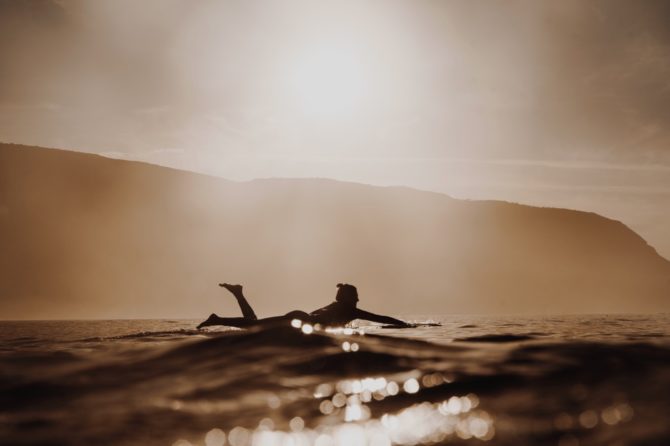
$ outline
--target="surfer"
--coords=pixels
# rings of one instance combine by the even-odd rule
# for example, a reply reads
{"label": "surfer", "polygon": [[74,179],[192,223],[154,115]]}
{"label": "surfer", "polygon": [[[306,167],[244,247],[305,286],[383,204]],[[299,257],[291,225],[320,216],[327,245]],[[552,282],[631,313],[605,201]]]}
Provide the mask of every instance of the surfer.
{"label": "surfer", "polygon": [[223,317],[213,314],[205,321],[200,324],[198,328],[216,325],[231,326],[241,328],[245,328],[257,325],[277,322],[285,320],[299,319],[304,322],[329,326],[344,325],[356,319],[361,319],[397,327],[409,327],[413,325],[398,319],[383,315],[379,315],[357,308],[358,294],[355,286],[348,284],[338,284],[335,301],[308,314],[302,311],[296,310],[280,316],[258,319],[255,313],[243,294],[243,287],[239,285],[234,285],[223,283],[218,285],[226,289],[234,295],[242,312],[243,317]]}

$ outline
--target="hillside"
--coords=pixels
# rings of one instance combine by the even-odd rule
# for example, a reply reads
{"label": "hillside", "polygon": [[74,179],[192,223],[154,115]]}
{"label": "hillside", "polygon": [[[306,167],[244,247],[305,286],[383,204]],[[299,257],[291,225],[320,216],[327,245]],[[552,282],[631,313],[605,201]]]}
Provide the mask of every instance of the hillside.
{"label": "hillside", "polygon": [[235,316],[239,312],[230,298],[215,285],[220,281],[243,282],[259,316],[280,313],[296,308],[311,310],[332,300],[337,281],[357,284],[364,309],[399,314],[538,312],[630,312],[670,310],[670,264],[626,225],[594,214],[568,210],[532,207],[502,202],[480,202],[456,200],[444,195],[401,188],[385,188],[317,179],[293,180],[259,180],[241,183],[152,165],[66,151],[0,144],[0,318],[155,317],[199,317],[214,311]]}

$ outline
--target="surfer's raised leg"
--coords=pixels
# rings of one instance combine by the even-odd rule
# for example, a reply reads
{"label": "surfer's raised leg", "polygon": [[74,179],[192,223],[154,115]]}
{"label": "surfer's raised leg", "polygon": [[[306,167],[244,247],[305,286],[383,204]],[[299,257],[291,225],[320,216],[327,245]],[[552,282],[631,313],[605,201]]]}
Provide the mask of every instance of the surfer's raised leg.
{"label": "surfer's raised leg", "polygon": [[233,294],[237,300],[240,308],[245,319],[252,320],[256,320],[258,319],[255,313],[243,294],[243,289],[242,285],[234,285],[226,283],[220,283],[219,286],[223,287]]}

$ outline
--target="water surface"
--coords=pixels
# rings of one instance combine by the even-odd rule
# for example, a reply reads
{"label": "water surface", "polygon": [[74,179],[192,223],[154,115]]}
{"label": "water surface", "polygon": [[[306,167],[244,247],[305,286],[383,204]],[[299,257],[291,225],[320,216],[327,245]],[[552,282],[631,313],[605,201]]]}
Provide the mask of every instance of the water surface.
{"label": "water surface", "polygon": [[231,329],[199,331],[193,328],[199,321],[177,320],[0,322],[0,444],[23,445],[234,445],[389,445],[482,443],[508,445],[658,445],[670,443],[668,384],[670,380],[670,317],[666,315],[591,315],[587,316],[519,316],[497,317],[469,316],[407,317],[419,321],[438,321],[442,326],[395,330],[366,325],[329,331],[296,323],[247,331]]}

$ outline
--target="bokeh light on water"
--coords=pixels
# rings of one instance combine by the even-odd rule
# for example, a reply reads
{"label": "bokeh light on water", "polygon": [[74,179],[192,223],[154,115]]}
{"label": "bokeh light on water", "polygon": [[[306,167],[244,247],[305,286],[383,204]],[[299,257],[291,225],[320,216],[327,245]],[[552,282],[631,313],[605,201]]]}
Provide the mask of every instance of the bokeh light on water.
{"label": "bokeh light on water", "polygon": [[[452,383],[453,378],[447,373],[411,370],[400,373],[344,379],[317,384],[311,393],[320,417],[307,420],[299,416],[291,417],[286,428],[277,428],[287,423],[267,417],[261,419],[256,427],[235,426],[227,433],[215,426],[205,434],[204,446],[222,446],[227,443],[232,446],[357,446],[377,446],[439,444],[455,440],[462,441],[466,440],[489,441],[496,436],[495,416],[480,407],[480,398],[474,393],[463,395],[451,395],[440,401],[420,401],[422,391]],[[579,431],[596,429],[599,425],[612,426],[630,420],[633,415],[632,407],[624,402],[605,407],[588,409],[572,414],[561,412],[554,419],[552,423],[557,432],[566,432],[558,437],[558,446],[580,446]],[[365,331],[348,328],[325,328],[295,319],[289,325],[304,335],[322,332],[347,338],[337,341],[342,352],[355,354],[362,346],[350,336],[363,336]],[[380,411],[371,405],[392,398],[402,398],[404,394],[412,397],[404,408],[390,412]],[[576,399],[583,401],[588,397],[589,390],[577,384],[569,393]],[[281,406],[280,396],[272,395],[268,399],[268,407],[275,410]],[[172,446],[190,446],[188,441],[179,439]]]}
{"label": "bokeh light on water", "polygon": [[205,446],[223,446],[226,442],[226,436],[224,431],[218,428],[214,428],[208,432],[205,436]]}
{"label": "bokeh light on water", "polygon": [[[282,446],[295,445],[336,446],[351,446],[412,445],[438,443],[454,436],[464,440],[473,438],[481,440],[490,440],[495,436],[494,420],[486,411],[468,409],[473,406],[469,397],[453,397],[460,401],[470,402],[454,409],[452,400],[435,403],[426,402],[412,405],[394,414],[385,413],[379,418],[361,421],[364,417],[348,415],[364,413],[365,406],[360,403],[347,404],[344,416],[344,422],[329,424],[324,423],[315,427],[305,427],[304,420],[298,416],[291,419],[289,430],[274,430],[266,423],[260,423],[256,429],[250,430],[238,426],[231,430],[228,436],[230,446]],[[206,434],[205,441],[206,446],[222,445],[225,441],[225,434],[219,429],[213,429]],[[172,446],[188,446],[192,444],[180,438]]]}
{"label": "bokeh light on water", "polygon": [[[494,420],[490,414],[478,408],[479,398],[474,394],[460,396],[454,395],[447,399],[437,402],[411,403],[399,411],[386,413],[373,417],[369,404],[404,395],[416,395],[423,389],[439,386],[450,381],[445,376],[437,372],[423,374],[417,370],[392,375],[355,378],[317,384],[312,393],[315,404],[322,417],[313,425],[308,426],[306,420],[299,416],[291,417],[286,429],[277,429],[275,421],[267,417],[261,419],[256,427],[251,429],[240,426],[233,427],[227,435],[221,428],[214,427],[205,434],[205,446],[218,446],[227,443],[233,446],[298,446],[302,445],[329,446],[370,446],[431,444],[445,441],[449,438],[491,440],[495,434]],[[324,329],[293,318],[289,325],[306,336]],[[359,344],[351,339],[340,342],[341,350],[354,353],[360,350]],[[349,336],[361,334],[349,328],[328,328],[328,333]],[[191,444],[180,438],[172,446],[187,446]],[[275,403],[274,409],[281,404]]]}
{"label": "bokeh light on water", "polygon": [[[592,319],[555,318],[499,321],[446,320],[441,327],[427,329],[387,330],[372,327],[331,329],[299,322],[264,329],[210,333],[183,330],[180,325],[166,322],[147,333],[146,322],[138,322],[128,335],[117,335],[119,322],[94,323],[92,333],[104,333],[105,324],[111,324],[113,337],[79,337],[59,340],[13,336],[5,341],[6,357],[0,370],[23,381],[6,381],[0,400],[4,444],[96,444],[100,438],[112,438],[117,445],[234,446],[277,445],[364,445],[497,444],[565,446],[667,444],[668,429],[663,417],[669,412],[666,382],[670,372],[670,337],[658,323],[645,332],[640,327],[633,340],[559,339],[554,332],[591,333]],[[440,332],[458,332],[461,338],[439,344],[421,341]],[[611,326],[618,323],[627,330],[637,320],[635,316],[601,318]],[[378,336],[397,331],[397,337]],[[413,334],[423,340],[407,339]]]}

